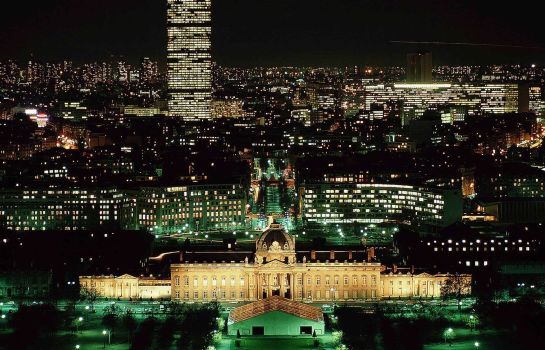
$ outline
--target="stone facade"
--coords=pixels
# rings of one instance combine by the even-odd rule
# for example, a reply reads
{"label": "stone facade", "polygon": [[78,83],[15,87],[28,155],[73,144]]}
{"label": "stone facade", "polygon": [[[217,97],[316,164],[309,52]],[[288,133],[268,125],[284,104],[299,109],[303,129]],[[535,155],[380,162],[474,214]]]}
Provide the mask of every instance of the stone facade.
{"label": "stone facade", "polygon": [[79,281],[82,294],[89,293],[95,293],[97,297],[102,298],[140,299],[169,299],[171,288],[170,280],[165,280],[143,277],[137,277],[126,274],[118,277],[111,276],[80,276]]}
{"label": "stone facade", "polygon": [[[396,268],[389,271],[378,262],[374,262],[372,254],[359,251],[321,251],[299,252],[295,251],[295,239],[278,225],[274,224],[256,240],[256,253],[249,252],[213,254],[186,254],[181,263],[171,265],[172,293],[172,300],[187,301],[246,302],[259,300],[278,295],[295,301],[319,302],[354,301],[371,300],[390,297],[395,298],[421,297],[426,298],[441,296],[441,287],[450,276],[446,274],[416,273],[412,270],[402,271]],[[215,256],[222,259],[214,261]],[[469,281],[472,277],[466,276]]]}

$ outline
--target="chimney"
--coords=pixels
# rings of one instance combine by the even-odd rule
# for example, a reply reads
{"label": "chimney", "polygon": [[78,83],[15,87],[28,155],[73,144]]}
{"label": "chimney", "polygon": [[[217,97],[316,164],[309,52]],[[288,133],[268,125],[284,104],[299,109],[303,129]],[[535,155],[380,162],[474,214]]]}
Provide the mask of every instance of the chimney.
{"label": "chimney", "polygon": [[375,252],[374,247],[371,247],[367,249],[367,262],[372,262],[374,260],[375,256]]}
{"label": "chimney", "polygon": [[395,275],[398,271],[398,268],[396,264],[393,264],[392,270]]}
{"label": "chimney", "polygon": [[353,256],[352,251],[351,249],[348,253],[348,259],[351,260],[353,259]]}
{"label": "chimney", "polygon": [[334,250],[330,250],[329,260],[330,259],[332,261],[336,260],[335,259],[335,252]]}
{"label": "chimney", "polygon": [[181,263],[182,262],[184,261],[183,257],[184,259],[183,251],[180,251],[179,258]]}
{"label": "chimney", "polygon": [[414,276],[415,270],[414,265],[411,265],[411,270],[410,268],[411,274],[413,274]]}
{"label": "chimney", "polygon": [[313,250],[311,252],[311,260],[316,260],[316,252],[317,251]]}

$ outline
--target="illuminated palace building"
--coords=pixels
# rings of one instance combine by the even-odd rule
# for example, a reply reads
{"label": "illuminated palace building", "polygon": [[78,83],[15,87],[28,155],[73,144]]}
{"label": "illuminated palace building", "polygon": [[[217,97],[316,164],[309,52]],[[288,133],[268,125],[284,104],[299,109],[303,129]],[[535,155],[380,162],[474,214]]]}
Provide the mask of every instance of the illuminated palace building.
{"label": "illuminated palace building", "polygon": [[[181,252],[179,262],[170,266],[171,280],[152,279],[148,277],[118,276],[80,276],[80,284],[83,290],[94,290],[99,297],[130,298],[171,298],[176,301],[185,302],[247,302],[261,300],[277,296],[297,301],[315,301],[344,302],[368,300],[375,300],[383,298],[431,298],[440,297],[444,291],[444,287],[451,274],[431,274],[411,268],[387,268],[376,261],[373,247],[367,250],[333,251],[297,251],[295,245],[295,237],[286,232],[280,224],[271,224],[256,240],[255,251],[220,250]],[[471,275],[460,275],[466,281],[463,293],[470,293]]]}
{"label": "illuminated palace building", "polygon": [[167,16],[168,20],[168,65],[169,115],[177,117],[181,117],[185,120],[193,120],[210,118],[211,112],[211,96],[212,92],[211,81],[211,0],[168,0]]}
{"label": "illuminated palace building", "polygon": [[171,265],[172,299],[183,301],[254,301],[274,296],[279,296],[298,301],[352,301],[393,297],[439,297],[442,291],[441,287],[448,278],[448,274],[415,273],[414,269],[387,269],[374,259],[374,250],[365,251],[296,251],[294,236],[290,235],[279,224],[272,224],[256,240],[255,252],[229,251],[203,252],[191,252],[183,254],[180,263]]}

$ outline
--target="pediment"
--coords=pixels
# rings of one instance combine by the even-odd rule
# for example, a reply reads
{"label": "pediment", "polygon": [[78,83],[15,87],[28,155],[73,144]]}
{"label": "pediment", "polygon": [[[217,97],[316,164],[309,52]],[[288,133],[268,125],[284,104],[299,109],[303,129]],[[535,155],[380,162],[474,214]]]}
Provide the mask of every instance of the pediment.
{"label": "pediment", "polygon": [[434,276],[426,272],[422,272],[422,273],[415,275],[414,274],[415,277],[424,278],[433,278]]}
{"label": "pediment", "polygon": [[118,277],[116,278],[119,279],[136,279],[136,277],[129,274],[124,274]]}
{"label": "pediment", "polygon": [[289,265],[282,261],[275,259],[262,265],[263,268],[285,268],[289,266]]}

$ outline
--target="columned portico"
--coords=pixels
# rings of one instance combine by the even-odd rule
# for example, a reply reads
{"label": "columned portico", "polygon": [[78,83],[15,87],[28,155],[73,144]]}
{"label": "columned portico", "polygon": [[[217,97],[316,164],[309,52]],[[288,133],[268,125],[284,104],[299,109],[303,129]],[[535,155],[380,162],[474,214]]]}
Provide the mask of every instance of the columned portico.
{"label": "columned portico", "polygon": [[[387,273],[386,268],[374,260],[373,250],[361,251],[295,251],[295,238],[287,233],[280,225],[272,224],[256,240],[255,251],[223,251],[216,254],[200,252],[184,255],[181,263],[171,265],[172,299],[182,301],[250,302],[278,296],[284,298],[300,302],[343,302],[375,300],[385,297],[439,297],[441,293],[441,286],[449,276],[445,274],[430,275],[425,273],[415,274],[413,270],[402,273],[398,270]],[[221,293],[217,293],[217,288],[221,288]]]}

